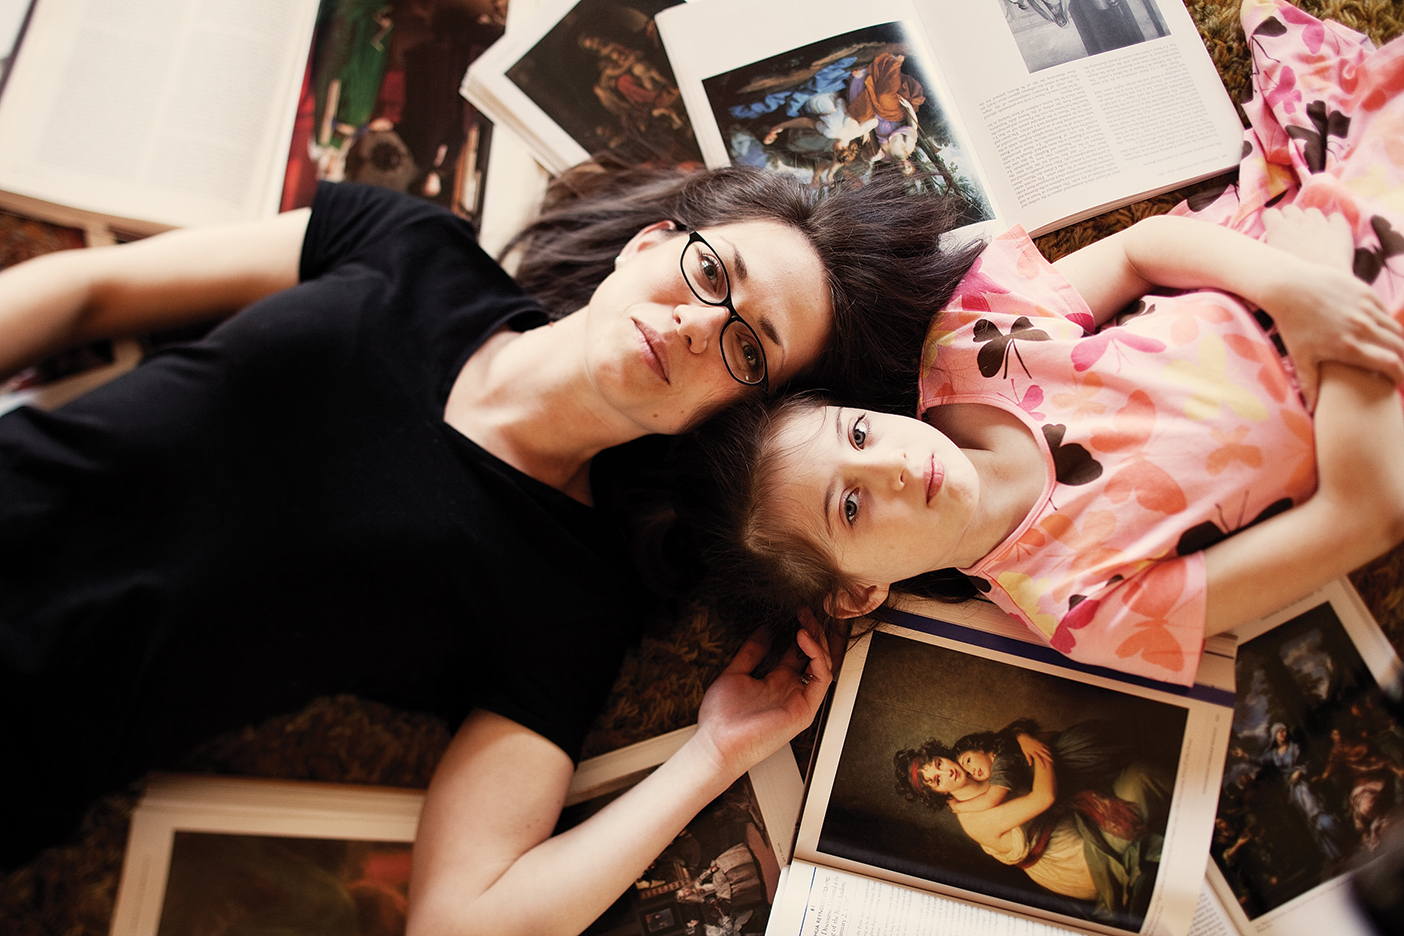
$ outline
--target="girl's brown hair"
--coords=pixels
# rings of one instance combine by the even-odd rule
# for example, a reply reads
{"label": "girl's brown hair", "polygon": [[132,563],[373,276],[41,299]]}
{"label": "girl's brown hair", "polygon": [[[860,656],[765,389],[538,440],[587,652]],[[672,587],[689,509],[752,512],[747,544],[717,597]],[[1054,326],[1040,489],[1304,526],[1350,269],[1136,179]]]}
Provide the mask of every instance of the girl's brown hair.
{"label": "girl's brown hair", "polygon": [[[772,400],[746,400],[715,416],[688,437],[676,452],[674,468],[675,504],[707,566],[703,596],[729,619],[767,625],[778,633],[792,630],[798,609],[808,609],[827,630],[835,621],[827,609],[830,600],[843,594],[857,595],[859,583],[841,571],[827,550],[788,514],[785,469],[787,453],[778,440],[779,430],[792,419],[831,402],[818,393],[797,393]],[[947,568],[895,583],[891,590],[952,602],[973,598],[977,590],[965,575]]]}

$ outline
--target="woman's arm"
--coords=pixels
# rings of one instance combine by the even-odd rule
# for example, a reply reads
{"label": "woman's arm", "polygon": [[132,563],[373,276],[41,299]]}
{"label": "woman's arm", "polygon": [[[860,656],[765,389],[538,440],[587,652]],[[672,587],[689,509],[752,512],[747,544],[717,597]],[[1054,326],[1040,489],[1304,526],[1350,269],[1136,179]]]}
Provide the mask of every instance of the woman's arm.
{"label": "woman's arm", "polygon": [[[456,735],[430,784],[415,846],[408,927],[409,936],[444,933],[528,934],[579,933],[625,891],[707,803],[811,721],[832,679],[827,651],[803,630],[798,638],[807,660],[793,650],[762,680],[750,675],[767,650],[764,642],[751,639],[704,696],[697,734],[656,771],[581,825],[552,838],[573,769],[568,756],[545,738],[502,717],[484,712],[473,712]],[[806,663],[814,677],[806,686],[799,681]]]}
{"label": "woman's arm", "polygon": [[[1347,271],[1323,262],[1313,262],[1220,226],[1188,218],[1159,215],[1142,221],[1053,263],[1087,302],[1098,325],[1154,287],[1220,289],[1243,297],[1272,315],[1293,358],[1308,405],[1315,405],[1318,364],[1329,359],[1380,372],[1396,383],[1404,381],[1404,330],[1387,312],[1377,294]],[[1305,213],[1336,229],[1330,236],[1343,235],[1349,245],[1349,229],[1338,215],[1329,220],[1315,210]],[[1270,211],[1264,223],[1277,221],[1278,214]]]}
{"label": "woman's arm", "polygon": [[1052,806],[1056,796],[1056,784],[1051,753],[1045,745],[1040,749],[1032,749],[1030,755],[1033,768],[1032,790],[1029,794],[1005,802],[991,809],[977,813],[962,814],[957,817],[965,831],[978,843],[995,847],[1016,828],[1040,815]]}
{"label": "woman's arm", "polygon": [[88,340],[137,333],[226,315],[262,297],[296,284],[303,240],[311,210],[302,209],[260,222],[173,231],[127,245],[60,252],[39,257],[0,272],[0,379],[53,353]]}

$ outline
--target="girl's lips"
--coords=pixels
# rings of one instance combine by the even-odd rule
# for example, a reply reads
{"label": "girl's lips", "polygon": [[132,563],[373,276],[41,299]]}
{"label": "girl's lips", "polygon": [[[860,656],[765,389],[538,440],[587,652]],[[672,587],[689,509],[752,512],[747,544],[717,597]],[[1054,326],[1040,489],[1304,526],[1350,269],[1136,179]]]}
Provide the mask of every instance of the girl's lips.
{"label": "girl's lips", "polygon": [[926,499],[928,504],[939,491],[944,481],[944,466],[938,462],[933,454],[930,461],[926,487]]}
{"label": "girl's lips", "polygon": [[643,355],[648,366],[666,383],[670,383],[669,377],[666,342],[657,332],[642,322],[633,320],[642,341]]}

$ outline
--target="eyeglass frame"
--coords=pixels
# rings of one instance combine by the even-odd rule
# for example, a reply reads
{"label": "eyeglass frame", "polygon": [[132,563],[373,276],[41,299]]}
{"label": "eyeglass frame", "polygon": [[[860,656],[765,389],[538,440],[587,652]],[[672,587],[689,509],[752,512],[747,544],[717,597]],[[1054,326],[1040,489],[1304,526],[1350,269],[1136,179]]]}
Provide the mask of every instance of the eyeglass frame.
{"label": "eyeglass frame", "polygon": [[[729,271],[717,250],[698,232],[677,223],[679,231],[687,231],[689,235],[680,255],[679,268],[684,280],[692,294],[701,302],[709,306],[725,308],[730,314],[718,334],[718,349],[729,375],[737,382],[747,387],[757,387],[768,393],[768,362],[760,336],[752,326],[738,313],[733,305]],[[694,243],[701,243],[715,259],[722,272],[726,287],[725,297],[718,301],[709,299],[700,294],[688,273],[685,263],[689,250]],[[737,322],[750,334],[761,357],[762,372],[760,381],[751,382],[738,377],[726,355],[725,333]]]}

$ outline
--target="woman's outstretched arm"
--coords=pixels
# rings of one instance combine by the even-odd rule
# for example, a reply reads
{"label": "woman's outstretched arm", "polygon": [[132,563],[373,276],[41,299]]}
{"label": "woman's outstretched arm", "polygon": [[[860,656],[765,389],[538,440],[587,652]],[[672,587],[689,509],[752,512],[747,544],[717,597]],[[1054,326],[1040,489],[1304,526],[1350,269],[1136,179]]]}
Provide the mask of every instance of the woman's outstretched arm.
{"label": "woman's outstretched arm", "polygon": [[[1166,216],[1151,217],[1063,258],[1053,264],[1087,302],[1099,326],[1154,287],[1221,290],[1241,296],[1273,315],[1296,366],[1307,405],[1315,406],[1319,364],[1331,360],[1379,372],[1395,383],[1404,382],[1404,330],[1388,313],[1377,294],[1349,272],[1349,231],[1341,217],[1328,221],[1313,209],[1314,217],[1337,228],[1332,236],[1344,236],[1347,261],[1343,268],[1333,263],[1335,256],[1304,258],[1220,226],[1189,218]],[[1264,222],[1275,222],[1280,214],[1270,211]]]}
{"label": "woman's outstretched arm", "polygon": [[[832,679],[828,652],[803,630],[798,638],[805,657],[792,649],[774,671],[759,679],[750,675],[767,651],[765,642],[751,639],[704,696],[697,734],[648,777],[581,825],[552,838],[573,769],[569,757],[545,738],[503,717],[479,711],[471,714],[453,740],[430,785],[415,844],[408,927],[409,936],[432,934],[572,934],[580,932],[621,895],[702,808],[754,765],[810,723]],[[806,685],[799,680],[806,664],[814,678]]]}
{"label": "woman's outstretched arm", "polygon": [[136,333],[219,317],[298,282],[300,256],[310,210],[300,209],[265,221],[173,231],[126,245],[60,252],[35,258],[0,272],[0,380],[56,351],[90,340]]}

